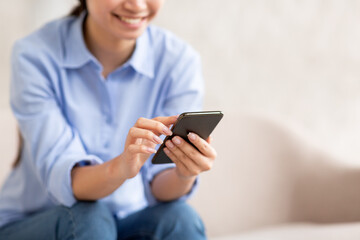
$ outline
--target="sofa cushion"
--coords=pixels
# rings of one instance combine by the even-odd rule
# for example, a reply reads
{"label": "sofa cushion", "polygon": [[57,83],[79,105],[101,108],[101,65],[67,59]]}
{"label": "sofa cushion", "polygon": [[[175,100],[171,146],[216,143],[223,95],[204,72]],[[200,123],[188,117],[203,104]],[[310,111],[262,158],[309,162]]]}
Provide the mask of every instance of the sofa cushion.
{"label": "sofa cushion", "polygon": [[315,224],[289,224],[250,232],[242,234],[228,236],[222,237],[218,237],[210,238],[210,240],[270,240],[274,239],[279,240],[319,240],[323,239],[330,240],[356,240],[360,239],[360,223],[349,223],[347,224],[327,224],[323,225]]}

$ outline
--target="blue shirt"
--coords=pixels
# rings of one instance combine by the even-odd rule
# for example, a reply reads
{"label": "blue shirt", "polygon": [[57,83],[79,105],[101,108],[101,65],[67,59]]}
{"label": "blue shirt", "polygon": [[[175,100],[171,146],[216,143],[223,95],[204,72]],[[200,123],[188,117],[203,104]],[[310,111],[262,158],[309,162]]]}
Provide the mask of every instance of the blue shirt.
{"label": "blue shirt", "polygon": [[[91,54],[84,43],[82,28],[85,14],[80,17],[69,17],[54,21],[27,37],[16,42],[12,53],[11,107],[19,125],[24,141],[20,163],[10,174],[2,187],[0,194],[0,226],[24,218],[28,215],[58,205],[72,206],[76,201],[72,192],[70,172],[74,165],[85,161],[91,164],[100,164],[122,154],[127,133],[139,117],[152,118],[158,116],[170,116],[186,111],[193,111],[202,109],[203,85],[199,55],[188,45],[169,32],[154,26],[149,26],[136,42],[136,47],[130,59],[106,78],[102,77],[102,67],[98,60]],[[110,195],[100,200],[106,203],[115,215],[120,218],[156,203],[149,185],[155,175],[166,168],[174,167],[174,164],[152,165],[149,158],[137,176],[128,180]]]}

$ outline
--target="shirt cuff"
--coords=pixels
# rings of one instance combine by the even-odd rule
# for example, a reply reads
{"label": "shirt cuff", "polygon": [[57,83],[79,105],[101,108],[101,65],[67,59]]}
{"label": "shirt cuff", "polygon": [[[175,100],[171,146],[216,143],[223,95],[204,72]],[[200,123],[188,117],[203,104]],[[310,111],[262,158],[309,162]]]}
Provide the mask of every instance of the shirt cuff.
{"label": "shirt cuff", "polygon": [[55,203],[70,207],[77,202],[72,190],[72,186],[71,171],[75,165],[95,165],[103,163],[103,161],[97,157],[92,155],[87,155],[85,156],[68,156],[64,158],[59,159],[54,165],[49,175],[48,188],[49,193],[50,197]]}

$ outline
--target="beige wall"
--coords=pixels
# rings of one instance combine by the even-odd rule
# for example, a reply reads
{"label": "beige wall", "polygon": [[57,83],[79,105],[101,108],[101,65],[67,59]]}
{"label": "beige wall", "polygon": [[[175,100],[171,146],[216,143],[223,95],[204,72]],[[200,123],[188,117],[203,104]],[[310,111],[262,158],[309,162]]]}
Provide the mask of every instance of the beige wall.
{"label": "beige wall", "polygon": [[62,1],[54,0],[13,0],[9,1],[0,1],[0,30],[1,28],[0,46],[0,108],[9,108],[9,94],[10,62],[10,58],[11,48],[15,40],[20,38],[28,34],[43,25],[47,21],[57,17],[65,15],[75,1],[76,0],[60,0]]}
{"label": "beige wall", "polygon": [[[171,30],[194,46],[201,54],[203,58],[204,73],[207,83],[206,109],[220,109],[227,113],[248,110],[270,114],[299,125],[311,134],[315,140],[340,156],[346,161],[360,163],[360,78],[360,1],[354,0],[226,0],[219,1],[210,0],[167,0],[163,10],[155,23]],[[0,108],[8,107],[9,58],[10,48],[13,41],[38,27],[48,20],[66,13],[75,0],[14,0],[0,2],[0,24],[2,31],[0,41]]]}

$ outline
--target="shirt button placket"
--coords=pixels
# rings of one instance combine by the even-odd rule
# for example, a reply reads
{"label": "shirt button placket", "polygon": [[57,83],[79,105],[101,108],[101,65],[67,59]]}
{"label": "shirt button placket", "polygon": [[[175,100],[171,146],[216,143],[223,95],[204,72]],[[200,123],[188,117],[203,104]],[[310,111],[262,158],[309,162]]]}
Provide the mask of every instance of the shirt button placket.
{"label": "shirt button placket", "polygon": [[[103,86],[104,88],[104,98],[103,100],[105,105],[103,111],[104,116],[104,120],[103,145],[104,148],[109,148],[110,146],[110,142],[112,130],[112,122],[111,103],[111,99],[109,95],[109,93],[106,86],[106,82],[105,81]],[[106,80],[108,81],[111,79],[109,78]]]}
{"label": "shirt button placket", "polygon": [[111,132],[112,131],[111,129],[112,119],[111,114],[109,110],[110,109],[105,109],[104,114],[104,122],[105,120],[104,129],[104,145],[102,145],[106,148],[108,148],[110,144]]}

